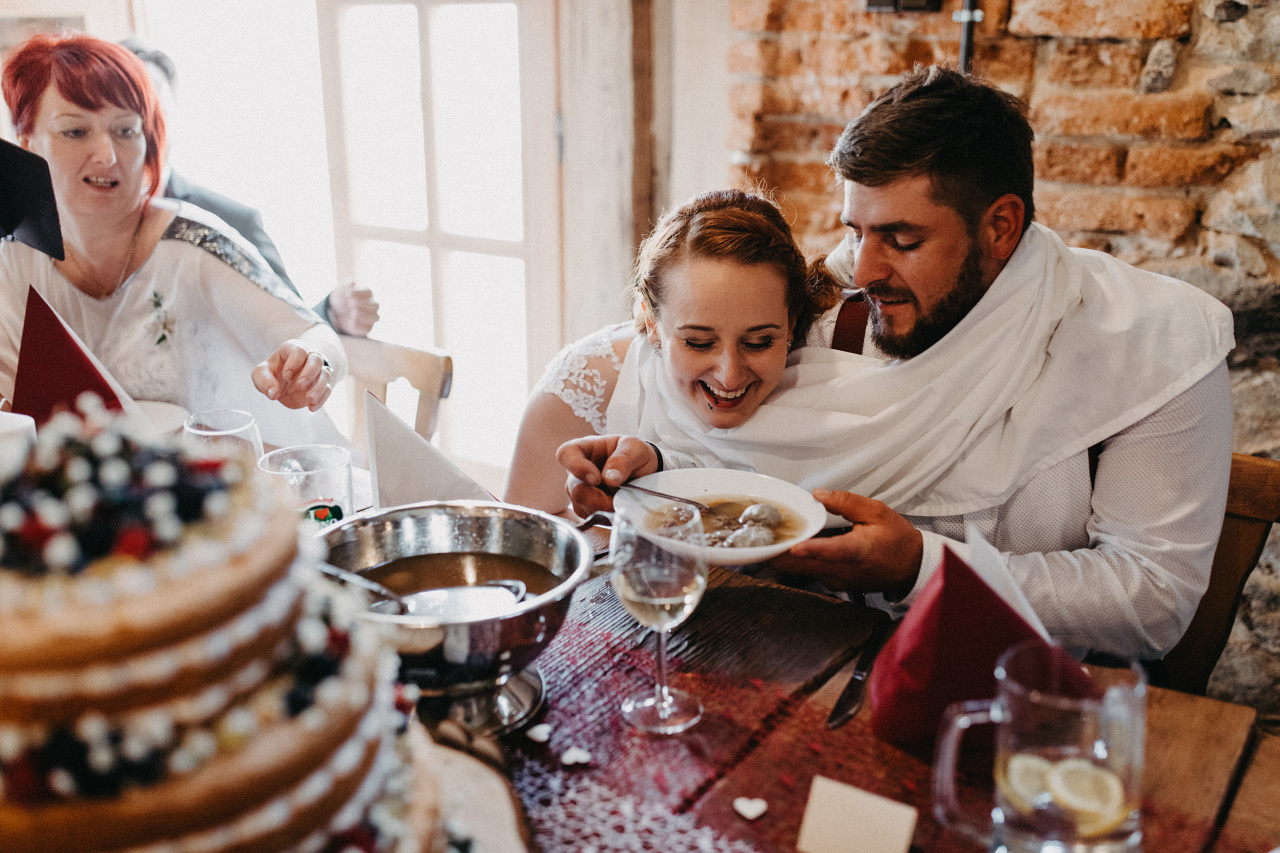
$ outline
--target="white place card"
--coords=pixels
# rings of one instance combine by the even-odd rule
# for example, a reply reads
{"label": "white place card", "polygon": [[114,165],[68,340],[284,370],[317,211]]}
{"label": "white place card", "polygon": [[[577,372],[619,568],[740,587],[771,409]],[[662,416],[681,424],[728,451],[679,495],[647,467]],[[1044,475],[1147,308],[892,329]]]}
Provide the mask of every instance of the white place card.
{"label": "white place card", "polygon": [[908,853],[917,818],[917,809],[824,776],[814,776],[797,841],[798,853],[848,853],[855,850],[861,853]]}

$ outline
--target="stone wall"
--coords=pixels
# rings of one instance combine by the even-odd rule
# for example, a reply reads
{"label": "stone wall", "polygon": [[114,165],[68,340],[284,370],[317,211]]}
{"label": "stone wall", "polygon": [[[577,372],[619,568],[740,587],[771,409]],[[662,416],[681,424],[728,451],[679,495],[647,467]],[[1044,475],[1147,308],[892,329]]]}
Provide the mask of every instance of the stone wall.
{"label": "stone wall", "polygon": [[[1246,0],[983,0],[985,19],[976,29],[973,70],[1029,103],[1036,134],[1037,216],[1071,244],[1101,249],[1139,266],[1182,278],[1219,298],[1234,311],[1238,344],[1231,357],[1238,451],[1280,457],[1280,425],[1275,416],[1280,390],[1280,71],[1280,1]],[[864,0],[731,0],[731,20],[739,35],[731,50],[734,180],[775,189],[808,253],[827,252],[840,238],[838,181],[823,161],[845,123],[916,63],[958,62],[960,25],[951,20],[960,0],[946,0],[941,14],[867,13]],[[1280,713],[1280,542],[1276,536],[1252,579],[1232,639],[1210,691]]]}

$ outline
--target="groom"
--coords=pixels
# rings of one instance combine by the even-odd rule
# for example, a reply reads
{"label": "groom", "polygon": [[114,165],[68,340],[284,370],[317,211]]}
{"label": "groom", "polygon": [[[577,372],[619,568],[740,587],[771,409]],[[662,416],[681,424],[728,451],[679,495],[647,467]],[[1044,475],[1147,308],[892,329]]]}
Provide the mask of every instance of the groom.
{"label": "groom", "polygon": [[[883,95],[846,128],[828,160],[844,181],[845,242],[826,261],[828,271],[862,293],[870,310],[861,356],[803,349],[793,359],[796,381],[774,395],[736,435],[639,436],[662,448],[659,458],[648,443],[614,437],[561,448],[576,511],[591,511],[606,501],[595,485],[651,472],[660,465],[709,464],[738,456],[741,444],[757,448],[755,469],[814,487],[814,497],[853,525],[845,534],[802,542],[774,563],[780,570],[814,577],[833,590],[867,593],[867,602],[896,612],[907,608],[939,565],[944,543],[966,557],[965,526],[972,523],[998,550],[1050,633],[1067,647],[1149,659],[1160,657],[1179,641],[1207,585],[1225,505],[1232,438],[1232,407],[1225,355],[1234,344],[1226,308],[1185,283],[1136,269],[1100,253],[1069,249],[1050,231],[1034,223],[1032,133],[1022,102],[963,73],[936,67],[916,71]],[[838,454],[805,469],[807,418],[796,411],[834,397],[837,410]],[[836,383],[805,387],[806,368],[839,373]],[[796,431],[781,436],[770,409],[788,412]]]}

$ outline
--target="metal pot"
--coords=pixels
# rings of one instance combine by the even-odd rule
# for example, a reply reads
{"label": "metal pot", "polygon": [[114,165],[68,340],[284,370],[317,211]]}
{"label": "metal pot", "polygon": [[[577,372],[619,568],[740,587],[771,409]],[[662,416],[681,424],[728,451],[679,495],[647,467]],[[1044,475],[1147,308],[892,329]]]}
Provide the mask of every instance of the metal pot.
{"label": "metal pot", "polygon": [[[560,580],[551,589],[525,598],[495,617],[454,619],[368,612],[364,618],[386,625],[401,659],[400,680],[418,685],[426,697],[463,701],[454,715],[479,732],[511,729],[532,714],[541,702],[541,678],[528,666],[550,642],[566,616],[575,588],[590,575],[593,552],[585,537],[566,520],[526,508],[494,502],[459,501],[411,504],[359,516],[326,529],[322,534],[332,565],[362,574],[402,557],[460,553],[499,554],[523,558],[537,564]],[[456,587],[460,580],[455,574],[435,580],[418,574],[419,588]],[[462,583],[478,584],[503,578],[463,577]],[[414,589],[395,589],[400,593],[418,592]]]}

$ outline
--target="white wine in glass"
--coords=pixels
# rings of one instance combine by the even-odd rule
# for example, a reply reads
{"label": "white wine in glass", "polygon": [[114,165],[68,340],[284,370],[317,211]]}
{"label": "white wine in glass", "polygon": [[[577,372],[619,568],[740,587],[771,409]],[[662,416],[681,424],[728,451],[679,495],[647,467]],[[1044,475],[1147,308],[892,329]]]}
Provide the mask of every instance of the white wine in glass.
{"label": "white wine in glass", "polygon": [[686,730],[699,721],[703,710],[699,699],[685,692],[671,689],[667,686],[666,641],[668,632],[688,618],[696,607],[707,585],[707,563],[697,550],[705,542],[700,516],[695,512],[684,524],[664,526],[661,535],[643,528],[644,521],[619,512],[615,518],[611,547],[613,566],[611,581],[621,603],[641,624],[656,631],[658,636],[658,676],[654,691],[630,696],[621,704],[624,717],[637,728],[657,734],[675,734]]}
{"label": "white wine in glass", "polygon": [[662,578],[639,579],[621,572],[613,575],[612,580],[615,591],[623,605],[640,624],[658,631],[668,631],[683,622],[694,610],[706,586],[706,578],[699,576],[690,579],[683,585],[678,581]]}

